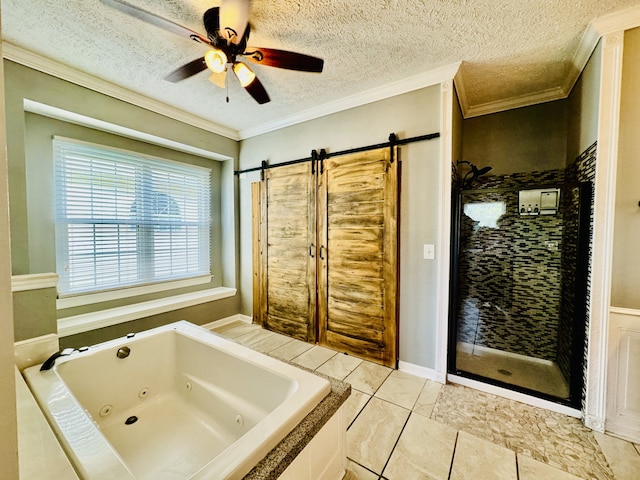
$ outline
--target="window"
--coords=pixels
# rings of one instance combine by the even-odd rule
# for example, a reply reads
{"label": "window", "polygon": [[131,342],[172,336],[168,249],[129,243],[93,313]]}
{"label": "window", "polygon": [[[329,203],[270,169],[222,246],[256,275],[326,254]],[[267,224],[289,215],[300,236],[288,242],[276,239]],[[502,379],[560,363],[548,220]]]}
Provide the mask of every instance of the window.
{"label": "window", "polygon": [[56,260],[59,277],[59,292],[61,296],[95,292],[166,281],[210,275],[210,169],[151,157],[131,152],[56,137],[53,142],[55,164]]}

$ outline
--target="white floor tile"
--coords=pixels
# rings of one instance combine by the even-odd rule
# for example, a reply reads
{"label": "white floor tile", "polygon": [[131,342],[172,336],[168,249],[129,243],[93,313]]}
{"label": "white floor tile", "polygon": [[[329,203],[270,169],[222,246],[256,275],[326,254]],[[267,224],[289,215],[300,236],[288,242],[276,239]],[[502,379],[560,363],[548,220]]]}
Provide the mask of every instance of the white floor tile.
{"label": "white floor tile", "polygon": [[413,411],[428,418],[430,417],[439,395],[442,388],[442,384],[431,380],[427,380],[419,396],[413,409]]}
{"label": "white floor tile", "polygon": [[296,339],[292,339],[291,341],[284,345],[270,352],[270,354],[280,359],[288,361],[300,355],[313,347],[313,345]]}
{"label": "white floor tile", "polygon": [[344,403],[345,411],[345,422],[348,427],[354,420],[369,400],[371,396],[354,389],[352,389],[351,394],[348,400]]}
{"label": "white floor tile", "polygon": [[576,476],[551,466],[535,460],[525,455],[518,454],[517,456],[519,480],[580,480],[580,478]]}
{"label": "white floor tile", "polygon": [[396,405],[374,397],[369,401],[364,409],[353,423],[347,432],[347,457],[380,475],[401,433],[410,411]]}
{"label": "white floor tile", "polygon": [[429,479],[434,480],[448,480],[452,460],[456,443],[457,430],[424,417],[418,414],[412,413],[391,456],[390,460],[382,475],[389,480]]}
{"label": "white floor tile", "polygon": [[516,460],[514,451],[466,433],[467,432],[459,431],[450,479],[455,480],[517,480]]}
{"label": "white floor tile", "polygon": [[411,410],[415,404],[422,390],[426,380],[394,369],[374,395],[377,397],[389,401],[395,404]]}
{"label": "white floor tile", "polygon": [[345,477],[341,480],[378,480],[379,476],[376,474],[356,463],[349,460],[347,460],[347,467]]}
{"label": "white floor tile", "polygon": [[317,369],[318,372],[336,379],[342,380],[363,362],[363,360],[356,357],[344,354],[337,354]]}
{"label": "white floor tile", "polygon": [[593,431],[594,435],[615,475],[615,480],[638,480],[640,477],[640,457],[632,443],[608,435]]}
{"label": "white floor tile", "polygon": [[392,369],[376,364],[364,360],[351,374],[347,376],[344,380],[352,385],[352,387],[365,393],[373,395],[380,386],[392,371]]}
{"label": "white floor tile", "polygon": [[269,353],[293,341],[294,340],[290,337],[275,333],[272,334],[272,335],[257,342],[251,345],[251,348],[259,352],[264,353]]}
{"label": "white floor tile", "polygon": [[314,347],[306,351],[300,355],[292,359],[292,362],[298,365],[302,366],[311,370],[315,370],[337,354],[337,352],[321,346],[314,346]]}

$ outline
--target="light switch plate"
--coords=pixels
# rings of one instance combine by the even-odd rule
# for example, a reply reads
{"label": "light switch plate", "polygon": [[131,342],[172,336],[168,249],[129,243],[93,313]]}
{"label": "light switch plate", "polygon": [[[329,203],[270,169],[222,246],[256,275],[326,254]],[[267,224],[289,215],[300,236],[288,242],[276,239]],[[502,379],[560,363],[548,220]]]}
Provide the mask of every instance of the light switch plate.
{"label": "light switch plate", "polygon": [[432,244],[424,244],[423,247],[423,255],[424,259],[433,260],[435,257],[435,246]]}

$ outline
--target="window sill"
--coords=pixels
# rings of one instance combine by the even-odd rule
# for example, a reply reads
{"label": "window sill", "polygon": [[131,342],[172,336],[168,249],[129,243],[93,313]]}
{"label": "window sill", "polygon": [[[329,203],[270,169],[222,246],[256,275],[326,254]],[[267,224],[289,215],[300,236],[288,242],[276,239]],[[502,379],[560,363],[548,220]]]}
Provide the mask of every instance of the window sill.
{"label": "window sill", "polygon": [[57,300],[57,309],[59,310],[97,303],[126,298],[175,289],[199,285],[203,285],[211,282],[211,275],[206,275],[193,278],[163,282],[154,284],[125,288],[109,291],[72,296],[62,297]]}
{"label": "window sill", "polygon": [[236,288],[219,287],[211,289],[168,297],[155,300],[78,315],[58,319],[58,337],[64,337],[96,329],[110,326],[168,312],[234,296],[237,292]]}

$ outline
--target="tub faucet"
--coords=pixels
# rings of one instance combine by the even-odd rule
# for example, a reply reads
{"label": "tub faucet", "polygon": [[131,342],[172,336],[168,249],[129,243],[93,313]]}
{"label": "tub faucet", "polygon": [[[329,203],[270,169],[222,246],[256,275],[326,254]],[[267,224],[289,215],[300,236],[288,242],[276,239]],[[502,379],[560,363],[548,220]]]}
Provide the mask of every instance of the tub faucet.
{"label": "tub faucet", "polygon": [[51,369],[54,365],[56,359],[62,356],[66,356],[70,355],[76,351],[75,349],[71,348],[66,348],[51,355],[41,366],[40,371],[45,371]]}

